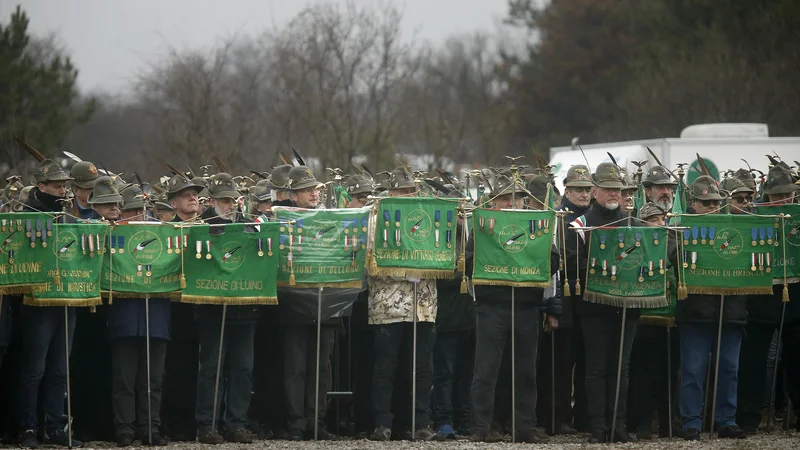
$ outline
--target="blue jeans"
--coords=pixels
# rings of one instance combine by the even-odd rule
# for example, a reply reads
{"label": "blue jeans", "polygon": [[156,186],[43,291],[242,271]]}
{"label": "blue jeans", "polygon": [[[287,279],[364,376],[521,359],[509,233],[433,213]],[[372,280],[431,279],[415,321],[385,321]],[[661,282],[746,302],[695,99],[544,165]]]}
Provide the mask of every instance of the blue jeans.
{"label": "blue jeans", "polygon": [[44,415],[46,432],[51,435],[57,430],[66,426],[67,419],[64,413],[67,371],[66,362],[66,342],[68,334],[68,344],[71,349],[75,325],[75,312],[73,308],[68,308],[67,321],[68,333],[65,334],[65,307],[39,307],[22,305],[20,314],[22,334],[22,359],[20,371],[19,402],[19,422],[22,430],[34,429],[38,428],[38,406]]}
{"label": "blue jeans", "polygon": [[[716,352],[717,325],[681,325],[680,329],[681,374],[680,411],[683,421],[683,430],[692,429],[702,429],[702,418],[705,377],[709,354]],[[721,428],[736,425],[736,418],[738,383],[739,356],[742,339],[741,328],[722,329],[719,362],[719,376],[717,392],[717,406],[714,416],[717,427]]]}
{"label": "blue jeans", "polygon": [[[255,323],[233,323],[227,322],[223,340],[222,361],[217,402],[217,426],[223,422],[227,432],[246,428],[248,422],[247,413],[250,403],[252,387],[252,376],[254,360],[254,347]],[[213,406],[218,354],[220,347],[220,323],[197,322],[199,342],[199,368],[197,380],[197,392],[195,418],[199,427],[210,427],[212,423]]]}

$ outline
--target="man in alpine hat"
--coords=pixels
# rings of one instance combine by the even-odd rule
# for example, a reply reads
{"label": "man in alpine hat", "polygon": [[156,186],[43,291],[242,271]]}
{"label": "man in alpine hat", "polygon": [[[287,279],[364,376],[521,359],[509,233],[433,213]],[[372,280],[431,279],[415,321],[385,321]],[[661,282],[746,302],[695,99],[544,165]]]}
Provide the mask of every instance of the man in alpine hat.
{"label": "man in alpine hat", "polygon": [[[681,374],[680,411],[683,421],[682,428],[684,440],[699,440],[703,424],[703,405],[705,378],[709,356],[715,349],[722,302],[720,295],[706,294],[689,294],[686,300],[677,303],[676,320],[680,334]],[[748,434],[738,426],[736,421],[739,359],[740,348],[742,340],[742,327],[747,324],[746,296],[736,295],[725,295],[719,358],[717,389],[717,410],[712,412],[719,438],[745,438]],[[691,206],[688,211],[695,214],[710,214],[708,221],[713,221],[713,214],[719,214],[724,196],[720,193],[716,180],[709,176],[703,175],[696,178],[689,188]],[[677,255],[671,259],[674,267],[678,267]]]}
{"label": "man in alpine hat", "polygon": [[[626,322],[622,324],[622,308],[583,300],[582,295],[574,295],[575,305],[584,344],[586,363],[585,383],[587,399],[587,410],[591,432],[590,443],[605,442],[610,434],[614,442],[632,442],[636,440],[626,430],[626,410],[630,354],[637,327],[638,310],[632,309],[626,313]],[[586,286],[585,276],[588,263],[589,232],[575,228],[609,225],[623,226],[627,214],[621,210],[622,198],[621,190],[625,188],[619,168],[614,163],[600,163],[592,176],[592,195],[596,202],[585,215],[574,220],[566,234],[566,269],[569,280],[581,280],[581,286]],[[614,399],[616,388],[618,354],[621,326],[625,326],[616,423],[616,430],[609,429],[613,421],[606,412],[614,410]]]}
{"label": "man in alpine hat", "polygon": [[[198,441],[205,444],[220,444],[224,441],[239,443],[250,443],[256,438],[248,428],[248,413],[252,389],[252,374],[254,363],[254,335],[260,307],[252,305],[227,305],[224,339],[220,343],[220,329],[222,325],[223,305],[195,304],[194,308],[199,344],[199,369],[197,377],[197,395],[195,415],[199,432]],[[241,196],[230,174],[221,172],[211,176],[209,185],[210,205],[202,215],[204,222],[214,226],[246,221],[237,210],[237,201]],[[220,345],[223,346],[219,381],[218,410],[217,430],[212,428],[215,385]],[[224,227],[210,227],[209,233],[224,233]],[[224,425],[225,437],[219,431],[224,428],[219,425]]]}
{"label": "man in alpine hat", "polygon": [[[471,441],[493,442],[500,439],[500,435],[492,427],[493,422],[504,422],[495,416],[495,401],[499,377],[504,378],[499,372],[505,351],[510,351],[509,333],[514,332],[518,348],[515,355],[516,363],[517,400],[516,404],[517,430],[516,442],[540,443],[545,440],[535,432],[537,403],[536,366],[538,341],[542,319],[539,308],[546,306],[548,315],[547,328],[556,329],[561,309],[560,298],[551,305],[544,305],[544,290],[540,288],[514,288],[506,286],[474,286],[478,320],[476,331],[475,367],[471,391]],[[510,174],[497,176],[492,194],[492,206],[498,209],[522,209],[526,192]],[[474,238],[469,238],[466,250],[466,273],[472,273],[474,262]],[[512,289],[516,289],[517,300],[515,329],[511,331],[511,301]],[[554,248],[551,254],[551,276],[557,271],[559,258]]]}
{"label": "man in alpine hat", "polygon": [[[18,420],[22,432],[19,441],[21,447],[32,448],[38,447],[37,435],[39,426],[44,425],[47,444],[67,446],[69,440],[64,397],[66,390],[66,352],[70,349],[75,328],[75,308],[68,308],[68,318],[65,325],[64,308],[22,305],[20,317],[22,358],[19,377],[20,383],[18,391]],[[62,212],[67,200],[67,182],[72,180],[55,161],[46,159],[40,162],[39,169],[34,176],[37,185],[32,189],[24,212]],[[72,447],[82,447],[82,442],[72,438]],[[39,423],[40,416],[44,416],[44,424]]]}
{"label": "man in alpine hat", "polygon": [[270,176],[271,195],[274,206],[291,206],[289,179],[289,172],[294,167],[285,163],[274,168]]}
{"label": "man in alpine hat", "polygon": [[253,186],[250,191],[250,203],[248,211],[251,216],[258,216],[263,215],[267,217],[271,217],[271,209],[273,205],[271,188],[269,179],[262,179]]}
{"label": "man in alpine hat", "polygon": [[356,174],[348,177],[345,181],[345,192],[348,194],[350,198],[347,202],[345,207],[350,208],[357,208],[365,206],[370,202],[368,197],[372,195],[374,191],[374,184],[371,178],[365,175],[360,174]]}
{"label": "man in alpine hat", "polygon": [[666,211],[670,211],[673,205],[675,192],[677,185],[677,181],[673,178],[667,169],[660,165],[654,167],[648,171],[642,183],[645,189],[645,196],[647,200],[656,204],[662,209]]}
{"label": "man in alpine hat", "polygon": [[89,219],[96,218],[93,213],[93,209],[88,200],[93,188],[95,180],[99,177],[98,171],[93,163],[86,161],[75,162],[70,171],[70,175],[73,179],[70,184],[71,190],[74,196],[70,213],[74,216],[83,219]]}
{"label": "man in alpine hat", "polygon": [[167,199],[177,215],[176,219],[182,222],[193,221],[202,213],[199,197],[200,192],[206,188],[202,185],[194,182],[182,174],[176,174],[169,180],[168,185]]}

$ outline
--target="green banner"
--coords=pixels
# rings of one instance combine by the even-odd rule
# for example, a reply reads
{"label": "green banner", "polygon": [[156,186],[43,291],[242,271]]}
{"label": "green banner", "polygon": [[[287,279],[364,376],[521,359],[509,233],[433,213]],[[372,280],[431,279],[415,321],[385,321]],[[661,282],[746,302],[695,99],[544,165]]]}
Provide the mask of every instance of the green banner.
{"label": "green banner", "polygon": [[686,227],[682,234],[681,251],[679,255],[682,265],[679,276],[690,294],[717,294],[721,295],[772,294],[772,283],[774,268],[775,233],[774,218],[744,215],[715,214],[717,215],[686,215],[681,217],[681,226]]}
{"label": "green banner", "polygon": [[275,218],[280,222],[280,235],[278,245],[280,257],[278,269],[278,286],[353,288],[362,287],[367,248],[369,214],[372,208],[315,210],[281,207],[274,207]]}
{"label": "green banner", "polygon": [[182,293],[182,302],[201,304],[230,304],[234,305],[277,304],[277,269],[279,257],[275,244],[279,238],[278,223],[261,223],[257,228],[251,225],[229,224],[223,226],[207,225],[194,225],[183,231],[188,233],[188,245],[183,254],[186,285]]}
{"label": "green banner", "polygon": [[471,282],[476,285],[497,285],[521,287],[549,287],[551,283],[551,249],[554,239],[555,213],[550,211],[508,210],[497,210],[480,208],[473,211],[472,226],[474,233],[474,267]]}
{"label": "green banner", "polygon": [[[105,292],[111,292],[112,296],[137,298],[157,294],[168,294],[177,299],[180,289],[182,253],[187,250],[188,242],[186,229],[175,228],[174,224],[163,224],[159,223],[149,224],[148,223],[119,225],[110,230],[108,238],[103,244],[108,247],[103,256],[103,272],[101,280],[101,289]],[[82,251],[91,252],[97,245],[85,236],[81,236],[77,244]]]}
{"label": "green banner", "polygon": [[770,231],[775,248],[772,276],[775,284],[784,284],[784,278],[788,284],[800,282],[800,204],[787,204],[785,205],[758,205],[757,214],[779,216],[783,214],[789,217],[779,217],[773,218],[773,228],[774,232]]}
{"label": "green banner", "polygon": [[667,253],[667,229],[663,227],[609,227],[593,229],[590,234],[586,282],[583,297],[586,301],[620,307],[643,308],[655,308],[668,306],[666,291]]}
{"label": "green banner", "polygon": [[22,294],[49,288],[55,274],[55,263],[51,249],[55,230],[60,224],[55,223],[53,216],[43,213],[2,213],[0,217],[0,237],[3,241],[0,245],[0,294]]}
{"label": "green banner", "polygon": [[392,276],[418,278],[453,278],[456,265],[456,231],[457,209],[459,204],[457,200],[431,197],[387,197],[379,200],[375,207],[377,212],[372,238],[374,243],[373,252],[370,256],[369,273],[374,276]]}
{"label": "green banner", "polygon": [[[37,306],[94,306],[102,303],[100,288],[100,282],[104,256],[109,248],[105,245],[110,228],[108,224],[103,222],[95,222],[87,224],[60,224],[53,228],[54,236],[48,247],[48,262],[52,262],[52,270],[58,274],[45,290],[33,293],[25,297],[25,304]],[[82,236],[91,236],[95,244],[93,252],[83,252],[80,245]]]}

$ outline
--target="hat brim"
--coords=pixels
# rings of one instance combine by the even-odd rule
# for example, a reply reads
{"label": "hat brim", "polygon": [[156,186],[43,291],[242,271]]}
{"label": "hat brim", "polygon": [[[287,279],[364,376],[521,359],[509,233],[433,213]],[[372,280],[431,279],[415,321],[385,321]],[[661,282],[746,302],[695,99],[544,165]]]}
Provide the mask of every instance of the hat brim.
{"label": "hat brim", "polygon": [[591,181],[585,180],[581,180],[579,181],[575,181],[565,182],[564,185],[566,187],[592,187],[596,185]]}
{"label": "hat brim", "polygon": [[409,182],[406,182],[399,184],[396,186],[390,186],[389,185],[388,190],[399,190],[412,189],[417,187],[415,183],[413,181]]}
{"label": "hat brim", "polygon": [[664,186],[677,187],[677,183],[673,180],[660,180],[658,181],[644,181],[643,180],[642,185],[647,188],[654,186]]}
{"label": "hat brim", "polygon": [[73,179],[72,182],[73,185],[83,189],[92,189],[96,178],[95,179],[89,180],[85,182],[81,182]]}
{"label": "hat brim", "polygon": [[763,193],[767,195],[774,194],[786,194],[799,191],[800,190],[800,186],[793,184],[782,184],[777,186],[764,189]]}
{"label": "hat brim", "polygon": [[67,181],[71,181],[74,179],[62,172],[61,176],[57,174],[57,175],[50,177],[51,176],[46,176],[44,177],[44,181],[41,183],[56,182]]}
{"label": "hat brim", "polygon": [[710,192],[706,194],[697,195],[699,196],[692,195],[692,199],[695,200],[725,200],[727,197],[727,195],[723,195],[719,193],[714,192]]}
{"label": "hat brim", "polygon": [[124,211],[137,210],[142,210],[151,206],[151,205],[143,200],[137,200],[124,204],[120,209]]}
{"label": "hat brim", "polygon": [[167,211],[174,211],[173,207],[170,205],[166,203],[162,202],[155,202],[154,206],[156,210]]}
{"label": "hat brim", "polygon": [[189,184],[176,191],[168,191],[167,195],[169,199],[173,198],[178,195],[182,192],[188,189],[194,189],[198,194],[198,195],[205,189],[207,189],[203,186],[194,184]]}
{"label": "hat brim", "polygon": [[649,214],[644,214],[640,213],[640,218],[643,219],[647,219],[652,217],[661,216],[666,216],[667,212],[661,211],[654,211]]}
{"label": "hat brim", "polygon": [[93,205],[100,204],[121,203],[123,199],[120,194],[114,194],[95,196],[93,191],[88,198],[87,203]]}
{"label": "hat brim", "polygon": [[235,200],[242,196],[238,191],[234,190],[224,190],[222,191],[209,194],[212,199],[230,199]]}
{"label": "hat brim", "polygon": [[313,181],[301,182],[296,185],[292,185],[290,191],[297,191],[312,188],[318,189],[323,187],[325,185],[315,180]]}
{"label": "hat brim", "polygon": [[374,191],[371,188],[367,187],[358,187],[360,188],[356,188],[353,190],[348,192],[349,195],[370,194]]}

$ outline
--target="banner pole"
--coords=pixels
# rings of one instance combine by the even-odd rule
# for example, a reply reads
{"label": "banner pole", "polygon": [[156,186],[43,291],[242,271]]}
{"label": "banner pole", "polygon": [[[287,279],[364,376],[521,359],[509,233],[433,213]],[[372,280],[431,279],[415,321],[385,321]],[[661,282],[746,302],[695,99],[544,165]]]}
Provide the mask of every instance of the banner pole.
{"label": "banner pole", "polygon": [[147,403],[148,425],[148,441],[150,445],[153,445],[152,432],[152,421],[151,398],[151,366],[150,343],[151,334],[150,331],[150,296],[146,294],[145,303],[146,314],[145,318],[146,328],[146,360],[147,382]]}
{"label": "banner pole", "polygon": [[616,432],[616,423],[618,407],[620,387],[621,383],[621,373],[623,358],[623,352],[625,332],[625,326],[627,311],[627,306],[622,306],[622,316],[619,348],[617,369],[616,378],[616,384],[613,410],[612,425],[610,432],[610,436],[609,440],[613,443]]}
{"label": "banner pole", "polygon": [[706,424],[706,419],[708,412],[708,402],[711,389],[711,357],[712,355],[709,351],[708,356],[708,361],[706,369],[705,384],[703,403],[703,424]]}
{"label": "banner pole", "polygon": [[717,338],[715,361],[714,379],[712,399],[712,407],[710,425],[710,433],[713,434],[717,397],[717,392],[719,377],[719,364],[721,344],[722,325],[725,296],[721,294],[720,299],[720,308]]}
{"label": "banner pole", "polygon": [[72,426],[71,403],[71,392],[70,383],[71,379],[70,374],[70,359],[69,361],[70,354],[69,331],[68,306],[64,305],[65,345],[66,376],[67,413],[67,446],[70,450],[72,447]]}
{"label": "banner pole", "polygon": [[667,342],[667,375],[668,397],[667,396],[668,404],[668,437],[673,438],[672,409],[672,382],[671,378],[672,374],[671,357],[671,328],[668,326],[666,330]]}
{"label": "banner pole", "polygon": [[227,304],[223,304],[222,319],[220,330],[220,334],[218,356],[217,362],[215,384],[213,400],[212,423],[211,430],[212,428],[212,433],[216,431],[217,407],[218,403],[219,383],[221,369],[223,349],[224,339],[224,333],[226,321],[227,308]]}
{"label": "banner pole", "polygon": [[511,372],[511,397],[512,419],[511,425],[512,435],[512,443],[516,443],[516,356],[515,333],[515,287],[511,286]]}
{"label": "banner pole", "polygon": [[416,377],[417,365],[417,308],[418,282],[413,282],[413,306],[412,308],[413,316],[412,364],[412,381],[411,430],[411,440],[414,441],[416,436],[416,387],[417,381]]}
{"label": "banner pole", "polygon": [[319,416],[318,412],[319,406],[320,373],[320,357],[321,335],[321,307],[323,292],[323,287],[318,287],[317,312],[316,354],[315,365],[316,368],[315,373],[315,396],[314,419],[314,441],[318,440],[319,422]]}
{"label": "banner pole", "polygon": [[[555,334],[556,330],[550,330],[551,352],[551,431],[554,436],[556,433],[556,417],[555,413],[556,407],[555,394],[556,396],[555,381]],[[560,283],[557,280],[556,283]]]}
{"label": "banner pole", "polygon": [[770,396],[767,428],[771,429],[774,411],[774,403],[776,395],[776,387],[778,371],[778,363],[780,359],[782,339],[782,335],[784,326],[786,307],[787,303],[783,302],[780,322],[779,326],[776,350],[776,355],[773,372],[772,382],[770,392]]}

